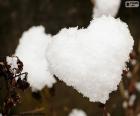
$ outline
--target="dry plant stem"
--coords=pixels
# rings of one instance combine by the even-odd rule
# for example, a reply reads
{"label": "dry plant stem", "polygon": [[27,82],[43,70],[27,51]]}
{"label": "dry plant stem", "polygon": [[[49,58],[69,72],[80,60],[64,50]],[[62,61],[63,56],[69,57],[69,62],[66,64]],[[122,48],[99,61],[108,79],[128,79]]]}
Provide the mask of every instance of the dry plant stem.
{"label": "dry plant stem", "polygon": [[122,97],[125,99],[127,99],[125,95],[125,90],[124,85],[122,80],[119,85],[119,89]]}
{"label": "dry plant stem", "polygon": [[[12,58],[11,59],[15,58],[17,59],[16,64],[17,62],[17,68],[12,68],[11,70],[12,65],[8,64],[7,57],[2,58],[0,58],[0,72],[4,78],[5,79],[5,83],[7,91],[7,93],[5,97],[5,99],[3,103],[2,110],[2,115],[4,116],[8,116],[10,112],[11,109],[17,105],[20,101],[20,97],[17,92],[16,89],[20,89],[24,91],[26,89],[29,87],[29,83],[27,81],[27,74],[28,74],[27,72],[23,73],[22,74],[23,67],[23,63],[17,58],[19,57],[13,56],[9,57],[8,55],[8,58]],[[24,78],[23,76],[24,74]],[[14,64],[14,61],[13,62]]]}
{"label": "dry plant stem", "polygon": [[[3,116],[7,116],[7,115],[10,111],[11,108],[9,107],[7,107],[6,103],[5,103],[8,98],[9,97],[11,92],[10,93],[11,86],[10,88],[9,81],[8,83],[6,78],[4,78],[5,80],[4,81],[6,86],[7,92],[5,98],[5,100],[3,104],[2,112]],[[3,63],[0,63],[1,65],[1,70],[0,68],[1,73],[3,76],[7,76],[6,73],[5,75],[2,69],[5,67],[3,67]]]}
{"label": "dry plant stem", "polygon": [[[55,95],[55,83],[52,88],[49,89],[50,97],[52,98],[50,98],[52,102],[51,101],[50,107],[50,111],[51,109],[52,116],[55,116],[55,110],[53,104],[53,98]],[[57,77],[54,75],[53,75],[57,82],[59,81]]]}
{"label": "dry plant stem", "polygon": [[103,116],[107,116],[108,113],[105,106],[103,109]]}
{"label": "dry plant stem", "polygon": [[53,98],[55,95],[55,87],[54,86],[49,90],[50,96],[50,98],[52,102],[50,104],[50,110],[52,114],[52,116],[53,116],[54,109],[53,102]]}
{"label": "dry plant stem", "polygon": [[2,112],[3,116],[7,116],[10,112],[11,109],[16,106],[17,102],[18,104],[20,100],[20,96],[17,94],[16,89],[15,87],[10,84],[12,83],[11,80],[6,80],[5,78],[5,82],[7,89],[7,95],[5,96],[5,100],[3,104],[3,107]]}
{"label": "dry plant stem", "polygon": [[[3,104],[3,108],[2,113],[4,116],[7,116],[9,113],[12,107],[13,107],[11,103],[11,105],[8,105],[7,101],[11,102],[10,101],[10,98],[12,90],[8,89],[7,96],[6,94],[5,100]],[[8,86],[8,88],[9,88],[9,87]]]}
{"label": "dry plant stem", "polygon": [[7,88],[7,93],[6,94],[8,95],[5,96],[5,100],[3,104],[2,114],[6,116],[6,114],[8,114],[10,109],[6,109],[6,107],[5,102],[9,95],[9,86],[6,80],[5,79],[6,90]]}
{"label": "dry plant stem", "polygon": [[103,116],[108,116],[108,114],[105,104],[100,103],[99,106],[101,109],[103,113]]}
{"label": "dry plant stem", "polygon": [[26,115],[27,113],[27,115],[31,114],[35,114],[40,112],[44,110],[46,108],[42,107],[41,108],[37,108],[33,110],[24,112],[19,113],[22,115]]}
{"label": "dry plant stem", "polygon": [[[130,96],[133,94],[137,95],[136,94],[136,90],[135,83],[136,83],[138,79],[137,76],[138,78],[137,74],[139,70],[139,64],[137,64],[133,67],[131,68],[133,68],[131,72],[133,76],[133,77],[130,78],[130,81],[127,89],[129,96],[126,96],[125,93],[124,84],[122,80],[119,87],[120,91],[120,92],[122,96],[124,99],[125,100],[128,102],[129,102]],[[135,111],[134,106],[128,106],[125,110],[125,116],[135,116]]]}

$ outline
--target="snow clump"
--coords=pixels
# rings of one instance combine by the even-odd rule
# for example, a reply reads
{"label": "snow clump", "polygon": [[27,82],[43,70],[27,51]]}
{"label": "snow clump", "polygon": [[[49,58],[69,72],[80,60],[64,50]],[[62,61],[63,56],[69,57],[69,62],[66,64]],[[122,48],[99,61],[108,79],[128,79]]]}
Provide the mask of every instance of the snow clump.
{"label": "snow clump", "polygon": [[20,37],[20,41],[15,53],[15,55],[19,57],[23,63],[24,64],[24,68],[23,70],[24,72],[28,72],[28,82],[29,82],[31,86],[33,91],[40,90],[45,86],[47,85],[50,89],[56,81],[54,77],[50,73],[48,69],[48,63],[45,57],[45,54],[47,47],[51,40],[51,36],[46,34],[45,35],[45,30],[43,26],[39,26],[37,27],[33,27],[28,30],[29,31],[24,32],[21,38]]}
{"label": "snow clump", "polygon": [[121,1],[122,0],[91,0],[93,3],[94,1],[93,14],[94,19],[95,17],[99,17],[103,15],[110,15],[114,17],[116,16],[120,7]]}
{"label": "snow clump", "polygon": [[83,110],[79,109],[73,109],[69,114],[68,116],[87,116],[87,115]]}
{"label": "snow clump", "polygon": [[53,36],[53,39],[51,43],[48,47],[46,53],[46,57],[48,61],[51,73],[56,75],[59,79],[64,81],[68,85],[74,87],[77,91],[81,93],[86,97],[88,97],[90,101],[94,102],[98,102],[105,103],[109,99],[109,95],[112,91],[117,90],[117,87],[122,77],[122,70],[125,69],[125,62],[129,60],[129,53],[132,51],[134,42],[132,37],[129,31],[127,24],[123,22],[119,19],[116,19],[110,16],[102,16],[91,21],[90,25],[85,29],[78,29],[77,27],[73,28],[66,29],[62,29],[57,35]]}

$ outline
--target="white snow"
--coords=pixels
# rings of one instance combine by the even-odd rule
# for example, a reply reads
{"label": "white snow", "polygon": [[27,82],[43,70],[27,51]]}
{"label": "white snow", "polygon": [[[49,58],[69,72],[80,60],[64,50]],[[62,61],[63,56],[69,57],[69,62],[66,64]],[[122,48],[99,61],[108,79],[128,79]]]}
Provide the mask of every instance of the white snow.
{"label": "white snow", "polygon": [[53,74],[52,76],[48,70],[48,64],[46,59],[45,56],[46,49],[48,45],[49,44],[51,39],[50,40],[50,35],[46,35],[45,32],[45,30],[43,26],[39,26],[37,27],[33,27],[28,30],[27,31],[23,33],[22,38],[21,36],[20,41],[15,53],[15,55],[19,57],[23,63],[24,65],[23,70],[24,72],[28,72],[28,82],[29,82],[31,86],[33,91],[38,90],[40,90],[46,85],[51,88],[56,81],[53,76]]}
{"label": "white snow", "polygon": [[87,114],[82,110],[80,109],[76,109],[76,108],[72,110],[68,116],[87,116]]}
{"label": "white snow", "polygon": [[121,79],[122,70],[125,69],[125,63],[129,58],[129,54],[132,50],[134,41],[129,31],[127,24],[123,22],[119,19],[116,19],[110,16],[103,16],[92,20],[88,28],[86,29],[77,29],[77,27],[73,28],[66,29],[62,29],[58,34],[54,36],[52,42],[48,47],[46,53],[46,57],[48,61],[51,73],[56,75],[59,79],[64,81],[67,85],[72,86],[79,92],[85,96],[89,98],[89,100],[93,102],[97,102],[106,103],[109,97],[109,93],[115,90],[117,90],[117,86]]}
{"label": "white snow", "polygon": [[136,95],[134,94],[132,94],[129,99],[129,103],[128,101],[129,106],[133,106],[136,99]]}
{"label": "white snow", "polygon": [[14,70],[18,68],[17,61],[18,60],[17,57],[11,56],[13,57],[7,56],[6,59],[7,64],[10,66],[10,71],[14,73],[15,75],[16,71],[17,70]]}
{"label": "white snow", "polygon": [[93,14],[94,19],[95,17],[99,17],[103,15],[110,15],[114,17],[116,16],[120,7],[121,1],[122,0],[91,0],[93,3],[94,1]]}

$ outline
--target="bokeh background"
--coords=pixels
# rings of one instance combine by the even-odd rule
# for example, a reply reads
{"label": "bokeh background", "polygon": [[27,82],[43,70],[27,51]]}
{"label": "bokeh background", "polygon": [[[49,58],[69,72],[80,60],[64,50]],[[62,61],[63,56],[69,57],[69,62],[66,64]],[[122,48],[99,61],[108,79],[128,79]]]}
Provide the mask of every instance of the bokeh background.
{"label": "bokeh background", "polygon": [[[14,54],[14,52],[18,44],[19,39],[24,31],[28,30],[31,26],[41,25],[45,26],[46,32],[53,35],[57,33],[61,28],[68,27],[73,27],[77,26],[80,28],[84,27],[84,28],[88,26],[92,17],[92,11],[93,5],[90,0],[0,0],[0,57]],[[66,86],[64,82],[58,81],[54,86],[53,90],[49,90],[46,86],[41,92],[32,93],[30,89],[24,92],[20,91],[18,92],[22,95],[22,100],[20,104],[13,108],[10,115],[18,115],[25,114],[29,112],[34,113],[41,113],[46,116],[67,116],[72,108],[78,108],[82,109],[86,112],[88,116],[102,116],[103,114],[102,110],[99,106],[99,103],[93,103],[89,102],[87,98],[85,98],[75,90],[71,87]],[[124,89],[125,90],[129,91],[130,86],[135,83],[140,81],[140,7],[136,8],[125,8],[125,1],[127,0],[122,0],[121,6],[117,16],[122,20],[128,24],[131,33],[134,38],[135,42],[134,51],[136,63],[130,68],[131,77],[124,76],[120,86],[117,91],[113,92],[110,96],[111,97],[108,101],[106,105],[108,112],[113,116],[137,116],[140,112],[140,95],[139,91],[135,91],[136,99],[133,107],[124,108],[122,105],[125,99],[123,95],[125,93]],[[4,96],[6,92],[4,81],[4,79],[0,77],[0,111]]]}

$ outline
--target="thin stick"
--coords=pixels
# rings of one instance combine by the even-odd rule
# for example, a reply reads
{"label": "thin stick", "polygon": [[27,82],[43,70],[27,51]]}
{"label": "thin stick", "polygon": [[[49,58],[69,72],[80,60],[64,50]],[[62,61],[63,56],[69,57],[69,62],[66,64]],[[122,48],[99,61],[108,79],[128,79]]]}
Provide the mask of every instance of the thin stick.
{"label": "thin stick", "polygon": [[46,108],[43,107],[39,108],[29,111],[19,113],[23,115],[24,114],[34,114],[42,111]]}

